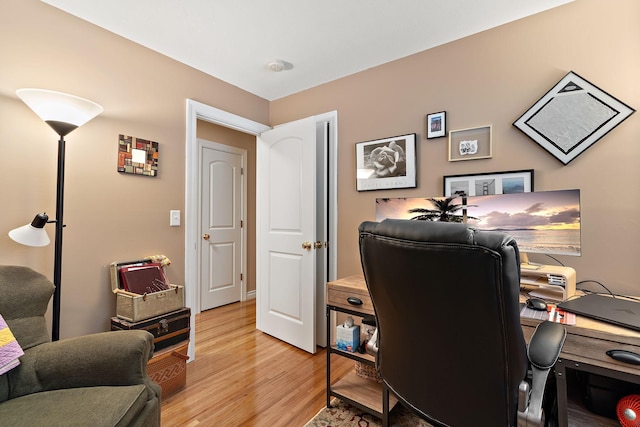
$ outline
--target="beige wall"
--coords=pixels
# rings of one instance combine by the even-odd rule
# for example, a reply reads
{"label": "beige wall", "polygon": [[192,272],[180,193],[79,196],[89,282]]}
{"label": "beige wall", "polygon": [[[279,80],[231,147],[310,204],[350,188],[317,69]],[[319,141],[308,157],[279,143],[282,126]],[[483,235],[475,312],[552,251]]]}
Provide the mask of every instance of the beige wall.
{"label": "beige wall", "polygon": [[[536,190],[575,188],[582,189],[583,257],[561,259],[577,269],[579,279],[596,279],[618,292],[639,293],[635,282],[639,274],[637,229],[640,221],[639,156],[640,117],[637,113],[567,166],[563,165],[510,124],[571,69],[633,107],[640,108],[640,28],[637,24],[640,6],[636,0],[618,0],[614,3],[583,0],[270,103],[35,0],[4,0],[0,16],[0,196],[0,264],[25,264],[51,277],[53,248],[25,248],[8,239],[6,231],[30,221],[38,211],[55,212],[56,135],[14,95],[20,87],[39,87],[77,94],[102,104],[106,112],[67,137],[66,199],[61,337],[67,337],[108,329],[109,318],[115,314],[115,298],[110,293],[108,263],[164,252],[173,262],[167,273],[175,284],[184,281],[184,227],[169,228],[169,209],[181,209],[184,222],[185,154],[185,99],[190,98],[261,123],[276,124],[337,109],[339,114],[339,276],[358,272],[357,227],[361,221],[374,218],[375,197],[427,197],[441,194],[442,175],[534,168]],[[418,134],[418,185],[416,189],[356,193],[355,188],[355,142],[414,132]],[[494,155],[492,159],[452,163],[446,161],[446,139],[425,140],[425,114],[447,110],[450,130],[493,124]],[[117,174],[117,136],[122,133],[160,142],[160,172],[157,179]],[[215,141],[227,132],[198,124],[198,136]]]}
{"label": "beige wall", "polygon": [[[637,238],[640,220],[640,116],[637,112],[566,167],[514,127],[512,123],[571,69],[632,107],[640,108],[640,25],[640,1],[622,0],[611,3],[594,0],[580,0],[562,7],[329,83],[271,103],[271,123],[276,124],[335,109],[339,115],[339,225],[339,276],[359,272],[357,227],[361,221],[375,219],[375,197],[426,197],[442,195],[442,175],[449,175],[523,169],[535,169],[535,190],[581,188],[583,257],[558,257],[577,270],[578,280],[599,280],[614,291],[640,294],[640,264],[636,259],[640,246]],[[418,184],[416,189],[363,192],[355,192],[355,142],[417,132]],[[491,159],[448,163],[446,138],[425,140],[425,115],[446,110],[450,130],[491,124],[493,128],[493,155]],[[546,257],[539,262],[554,263]]]}
{"label": "beige wall", "polygon": [[[7,231],[30,221],[36,213],[45,211],[53,218],[55,214],[57,135],[16,97],[15,90],[24,87],[37,87],[71,93],[101,103],[104,113],[67,137],[64,232],[61,338],[109,329],[109,318],[115,314],[115,297],[111,294],[108,269],[109,262],[135,259],[162,252],[173,261],[167,272],[172,283],[184,283],[185,135],[186,99],[190,98],[262,123],[269,122],[269,102],[64,13],[37,0],[5,0],[0,15],[0,169],[3,184],[0,190],[0,264],[27,265],[52,278],[53,245],[42,248],[29,248],[16,244],[7,237]],[[159,142],[159,177],[153,178],[119,174],[116,170],[118,136],[122,133]],[[170,209],[181,209],[183,226],[169,227]],[[53,226],[48,226],[49,235],[53,238]]]}
{"label": "beige wall", "polygon": [[209,141],[227,145],[246,150],[247,152],[247,171],[245,171],[245,178],[247,182],[247,201],[246,212],[247,222],[246,226],[247,240],[247,263],[245,272],[246,282],[246,288],[248,292],[256,291],[256,274],[255,270],[256,260],[256,243],[255,245],[256,232],[255,228],[256,222],[256,211],[255,207],[256,193],[256,179],[255,175],[256,165],[256,137],[248,134],[210,123],[205,121],[199,120],[197,124],[197,137]]}

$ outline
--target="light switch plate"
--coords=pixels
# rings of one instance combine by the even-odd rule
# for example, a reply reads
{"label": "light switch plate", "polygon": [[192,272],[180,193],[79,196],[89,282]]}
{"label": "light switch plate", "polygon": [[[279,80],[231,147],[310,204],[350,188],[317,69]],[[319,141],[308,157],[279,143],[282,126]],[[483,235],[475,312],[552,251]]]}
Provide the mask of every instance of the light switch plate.
{"label": "light switch plate", "polygon": [[170,210],[170,226],[175,227],[180,226],[181,219],[180,218],[180,210]]}

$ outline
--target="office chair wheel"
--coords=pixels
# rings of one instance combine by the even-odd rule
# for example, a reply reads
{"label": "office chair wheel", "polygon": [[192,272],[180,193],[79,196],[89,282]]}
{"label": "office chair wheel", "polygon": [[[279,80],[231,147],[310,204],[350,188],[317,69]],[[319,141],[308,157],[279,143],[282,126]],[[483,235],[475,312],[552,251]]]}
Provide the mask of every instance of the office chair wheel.
{"label": "office chair wheel", "polygon": [[629,395],[621,398],[616,407],[616,411],[618,420],[623,427],[631,427],[640,426],[640,395]]}

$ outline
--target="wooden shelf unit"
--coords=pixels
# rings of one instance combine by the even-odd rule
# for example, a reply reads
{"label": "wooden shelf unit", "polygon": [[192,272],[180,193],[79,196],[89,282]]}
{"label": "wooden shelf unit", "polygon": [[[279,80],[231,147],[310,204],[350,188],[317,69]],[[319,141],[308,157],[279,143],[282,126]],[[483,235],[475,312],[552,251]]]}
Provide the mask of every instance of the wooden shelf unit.
{"label": "wooden shelf unit", "polygon": [[331,407],[331,398],[336,397],[347,403],[382,419],[383,427],[388,426],[388,413],[398,403],[397,399],[390,392],[386,403],[384,397],[383,385],[374,380],[359,376],[354,370],[341,378],[335,380],[331,376],[331,355],[348,358],[370,366],[375,366],[375,359],[372,355],[340,350],[335,346],[335,341],[332,337],[336,326],[334,313],[343,313],[360,318],[374,315],[373,306],[366,287],[361,276],[352,276],[333,282],[328,282],[327,287],[327,305],[326,309],[327,323],[327,396],[326,401],[327,407]]}

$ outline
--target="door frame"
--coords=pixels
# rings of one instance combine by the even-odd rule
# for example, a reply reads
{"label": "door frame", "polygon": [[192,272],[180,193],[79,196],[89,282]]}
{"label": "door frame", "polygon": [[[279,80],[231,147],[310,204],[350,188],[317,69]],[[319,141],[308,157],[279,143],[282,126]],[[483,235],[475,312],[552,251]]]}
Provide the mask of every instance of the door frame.
{"label": "door frame", "polygon": [[[199,311],[199,286],[197,290],[198,269],[199,263],[197,250],[198,238],[199,210],[198,193],[199,177],[197,173],[199,160],[198,153],[197,128],[197,121],[202,120],[245,133],[256,136],[265,131],[271,129],[271,127],[202,103],[191,99],[186,99],[185,185],[185,301],[187,306],[191,308],[191,327],[188,353],[190,362],[195,360],[195,316]],[[325,121],[331,124],[329,133],[328,180],[329,199],[328,204],[329,237],[330,247],[328,262],[328,281],[337,280],[337,258],[338,246],[337,232],[338,228],[337,191],[337,182],[338,114],[336,110],[315,116],[318,121]]]}

